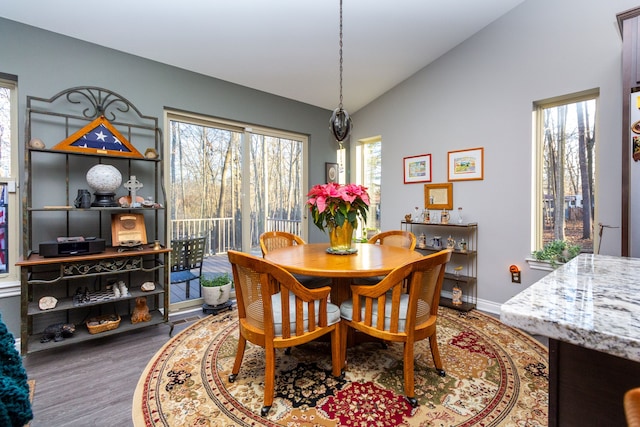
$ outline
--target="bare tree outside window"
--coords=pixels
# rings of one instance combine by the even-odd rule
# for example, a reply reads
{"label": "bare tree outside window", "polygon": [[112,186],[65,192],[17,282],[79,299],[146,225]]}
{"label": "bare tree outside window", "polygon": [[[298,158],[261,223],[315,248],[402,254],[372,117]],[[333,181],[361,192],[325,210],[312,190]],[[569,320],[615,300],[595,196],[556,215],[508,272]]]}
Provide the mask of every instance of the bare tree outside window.
{"label": "bare tree outside window", "polygon": [[583,252],[593,252],[594,192],[594,162],[596,99],[588,99],[541,108],[543,124],[542,153],[542,239],[542,245],[558,240],[563,240],[580,246]]}
{"label": "bare tree outside window", "polygon": [[[175,237],[194,234],[207,236],[210,254],[224,254],[228,249],[249,250],[259,245],[259,235],[266,231],[279,230],[302,235],[302,221],[306,192],[303,188],[303,142],[293,139],[256,132],[246,132],[223,126],[218,127],[213,121],[210,126],[192,122],[172,120],[170,124],[171,139],[171,181],[172,207],[171,218]],[[249,233],[251,248],[242,249],[243,233]],[[248,144],[248,169],[243,169],[244,144]],[[250,212],[249,216],[243,216],[244,208]],[[243,170],[248,170],[248,175],[243,174]]]}

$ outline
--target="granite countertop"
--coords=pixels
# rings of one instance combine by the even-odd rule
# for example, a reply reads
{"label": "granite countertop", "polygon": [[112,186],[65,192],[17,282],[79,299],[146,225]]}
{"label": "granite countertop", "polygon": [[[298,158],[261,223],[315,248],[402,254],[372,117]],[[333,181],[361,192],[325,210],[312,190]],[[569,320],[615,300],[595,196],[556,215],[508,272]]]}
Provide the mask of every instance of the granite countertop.
{"label": "granite countertop", "polygon": [[509,300],[502,305],[500,318],[503,323],[531,333],[640,362],[640,259],[588,254],[582,254],[560,267]]}

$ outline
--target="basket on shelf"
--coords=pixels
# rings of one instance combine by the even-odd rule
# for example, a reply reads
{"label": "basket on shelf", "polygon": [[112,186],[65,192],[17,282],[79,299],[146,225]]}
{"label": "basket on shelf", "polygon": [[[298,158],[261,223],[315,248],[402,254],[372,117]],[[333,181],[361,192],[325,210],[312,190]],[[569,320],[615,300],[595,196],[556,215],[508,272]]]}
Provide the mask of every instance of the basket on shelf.
{"label": "basket on shelf", "polygon": [[121,319],[121,318],[118,314],[108,314],[90,318],[87,320],[86,325],[90,334],[95,334],[111,330],[118,329]]}

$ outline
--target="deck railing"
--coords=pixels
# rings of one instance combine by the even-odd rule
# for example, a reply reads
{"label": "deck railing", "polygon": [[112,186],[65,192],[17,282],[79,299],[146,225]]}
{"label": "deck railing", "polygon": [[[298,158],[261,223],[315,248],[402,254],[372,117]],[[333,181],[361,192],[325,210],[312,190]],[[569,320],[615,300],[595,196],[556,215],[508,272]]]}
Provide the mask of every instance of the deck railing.
{"label": "deck railing", "polygon": [[[207,241],[206,256],[221,254],[225,254],[230,249],[239,249],[241,246],[240,231],[234,218],[229,217],[227,218],[214,218],[194,219],[172,220],[172,234],[173,238],[181,238],[193,236],[207,236]],[[266,224],[267,231],[286,231],[294,234],[301,235],[301,221],[297,220],[289,220],[268,218]],[[257,242],[259,236],[252,236],[251,242]],[[252,233],[257,233],[256,228],[251,226]]]}
{"label": "deck railing", "polygon": [[193,236],[207,236],[207,247],[205,251],[206,256],[226,253],[230,249],[234,249],[236,240],[235,235],[235,222],[233,218],[206,218],[202,219],[194,219],[172,220],[172,232],[173,238],[181,238]]}

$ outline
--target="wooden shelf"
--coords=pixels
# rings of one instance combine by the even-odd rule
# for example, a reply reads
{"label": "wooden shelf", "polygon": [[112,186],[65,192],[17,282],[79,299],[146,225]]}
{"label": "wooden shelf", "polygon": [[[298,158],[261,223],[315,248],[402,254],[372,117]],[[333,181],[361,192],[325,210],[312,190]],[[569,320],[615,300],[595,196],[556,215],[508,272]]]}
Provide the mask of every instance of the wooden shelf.
{"label": "wooden shelf", "polygon": [[477,304],[466,302],[464,302],[460,305],[455,305],[453,304],[451,299],[446,297],[441,297],[440,300],[440,306],[444,306],[450,308],[451,308],[462,311],[469,311],[475,308]]}
{"label": "wooden shelf", "polygon": [[[478,223],[474,222],[460,224],[456,222],[451,222],[446,224],[438,223],[413,222],[401,221],[402,229],[413,232],[417,237],[421,234],[425,235],[427,242],[431,242],[430,237],[439,236],[445,244],[448,235],[455,239],[467,241],[466,251],[453,247],[451,259],[447,267],[449,271],[445,272],[443,288],[445,292],[450,290],[456,283],[464,288],[463,304],[455,306],[450,298],[441,296],[440,305],[463,311],[468,311],[476,307],[477,295],[477,264],[478,232]],[[416,247],[416,251],[426,254],[430,254],[446,248],[426,247]],[[451,270],[455,267],[462,267],[461,274],[457,276]]]}
{"label": "wooden shelf", "polygon": [[153,244],[142,245],[142,250],[133,249],[121,251],[116,247],[107,247],[105,251],[97,254],[68,256],[62,257],[44,257],[34,253],[28,256],[27,259],[21,259],[15,264],[18,266],[31,266],[51,264],[60,264],[82,262],[98,260],[142,256],[154,254],[161,254],[170,252],[171,250],[167,248],[162,248],[158,250],[153,250]]}
{"label": "wooden shelf", "polygon": [[[130,320],[130,316],[125,315],[121,315],[121,321],[118,328],[112,330],[94,334],[89,333],[85,324],[76,325],[76,331],[73,336],[58,342],[51,341],[46,343],[41,343],[42,333],[30,335],[28,339],[28,353],[30,353],[57,348],[104,337],[153,325],[165,323],[164,314],[157,310],[151,310],[152,319],[148,322],[143,322],[132,324]],[[174,325],[169,324],[172,330]]]}
{"label": "wooden shelf", "polygon": [[161,294],[166,290],[157,284],[153,291],[144,292],[137,288],[129,289],[129,296],[104,300],[97,302],[78,305],[74,305],[73,297],[59,298],[56,307],[48,310],[40,310],[38,302],[34,301],[29,303],[27,312],[29,316],[43,315],[59,311],[84,308],[98,306],[107,303],[118,303],[118,302],[131,300],[141,296],[145,297],[148,296]]}

